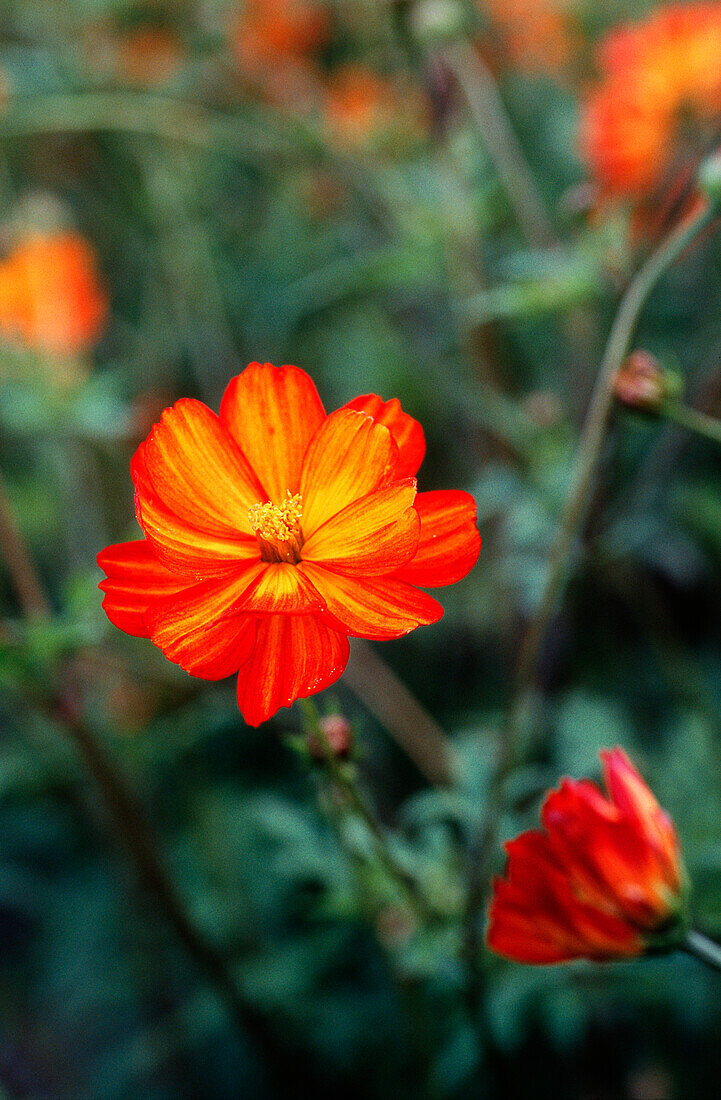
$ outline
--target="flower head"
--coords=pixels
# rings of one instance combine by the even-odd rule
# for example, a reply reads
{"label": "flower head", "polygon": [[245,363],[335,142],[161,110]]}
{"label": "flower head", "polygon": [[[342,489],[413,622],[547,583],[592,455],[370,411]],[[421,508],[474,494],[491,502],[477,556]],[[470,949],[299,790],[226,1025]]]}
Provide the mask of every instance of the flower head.
{"label": "flower head", "polygon": [[327,416],[311,378],[297,367],[252,363],[227,386],[218,417],[198,400],[182,399],[165,412],[132,460],[137,517],[145,539],[109,547],[97,557],[106,574],[104,608],[113,623],[128,633],[150,638],[170,659],[195,676],[216,680],[238,672],[238,703],[247,722],[257,726],[279,708],[325,688],[341,675],[349,654],[348,635],[380,640],[395,638],[442,617],[441,604],[415,586],[432,587],[459,581],[475,563],[480,549],[473,498],[460,491],[417,493],[415,475],[426,450],[422,428],[393,401],[365,395]]}
{"label": "flower head", "polygon": [[690,141],[694,157],[703,154],[707,140],[715,134],[721,117],[721,6],[714,3],[674,4],[651,13],[647,19],[634,26],[624,26],[611,33],[600,50],[601,83],[586,102],[581,128],[582,152],[604,191],[610,195],[640,199],[659,186],[686,156],[685,146]]}
{"label": "flower head", "polygon": [[90,347],[99,338],[107,313],[107,297],[100,283],[95,255],[88,243],[76,233],[63,232],[50,235],[34,235],[20,243],[0,264],[0,336],[16,341],[41,352],[64,356],[72,356]]}
{"label": "flower head", "polygon": [[420,139],[426,130],[430,107],[418,87],[402,83],[387,76],[383,76],[364,65],[348,63],[338,68],[327,81],[325,108],[326,125],[331,137],[342,145],[357,147],[370,142],[384,140],[397,146],[400,141],[407,142]]}
{"label": "flower head", "polygon": [[493,951],[522,963],[556,963],[583,957],[600,961],[640,955],[657,945],[681,920],[684,875],[678,841],[674,826],[621,748],[600,753],[608,796],[591,781],[564,779],[559,788],[548,794],[541,809],[543,830],[527,831],[506,844],[508,862],[505,876],[494,880],[486,943]]}
{"label": "flower head", "polygon": [[500,54],[510,66],[524,72],[557,74],[569,61],[577,44],[569,0],[482,0],[481,6],[491,21],[493,35],[497,38]]}
{"label": "flower head", "polygon": [[332,33],[332,20],[329,10],[323,2],[311,0],[248,0],[234,29],[234,41],[236,53],[241,64],[252,71],[259,71],[263,66],[312,59],[328,44]]}

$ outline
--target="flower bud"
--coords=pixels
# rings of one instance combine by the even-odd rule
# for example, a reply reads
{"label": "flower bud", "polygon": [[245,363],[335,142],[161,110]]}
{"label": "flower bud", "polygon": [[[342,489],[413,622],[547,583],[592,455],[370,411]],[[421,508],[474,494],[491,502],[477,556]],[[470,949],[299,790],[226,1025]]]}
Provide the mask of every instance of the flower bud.
{"label": "flower bud", "polygon": [[659,413],[665,402],[678,396],[680,389],[680,380],[672,373],[663,369],[654,357],[644,350],[636,350],[628,356],[615,375],[613,386],[614,395],[619,402],[636,410],[649,413]]}
{"label": "flower bud", "polygon": [[412,10],[410,24],[416,39],[425,46],[435,46],[462,37],[468,30],[468,16],[463,4],[456,0],[421,0]]}
{"label": "flower bud", "polygon": [[320,726],[327,745],[322,744],[320,737],[315,734],[309,734],[307,741],[308,748],[313,758],[319,762],[325,761],[328,746],[336,759],[347,759],[353,747],[353,738],[352,727],[346,718],[339,714],[331,714],[320,719]]}

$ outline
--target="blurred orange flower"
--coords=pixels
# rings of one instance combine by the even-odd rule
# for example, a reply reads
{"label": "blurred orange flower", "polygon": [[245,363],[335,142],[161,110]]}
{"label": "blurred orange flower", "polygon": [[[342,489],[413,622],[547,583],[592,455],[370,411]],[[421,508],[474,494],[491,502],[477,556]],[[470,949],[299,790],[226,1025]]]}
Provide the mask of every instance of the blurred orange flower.
{"label": "blurred orange flower", "polygon": [[359,64],[347,64],[335,71],[328,80],[325,105],[326,121],[333,135],[347,145],[361,144],[369,139],[397,131],[407,138],[421,135],[424,129],[424,121],[429,109],[418,88],[401,88],[395,81]]}
{"label": "blurred orange flower", "polygon": [[179,36],[166,26],[142,25],[119,35],[117,43],[117,67],[120,75],[132,84],[150,85],[164,82],[174,76],[180,68],[183,60],[183,46]]}
{"label": "blurred orange flower", "polygon": [[234,31],[234,46],[241,65],[250,72],[260,72],[267,66],[283,61],[308,59],[322,50],[329,42],[332,31],[332,22],[328,8],[322,3],[307,2],[303,0],[247,0]]}
{"label": "blurred orange flower", "polygon": [[365,395],[327,416],[311,378],[297,367],[252,363],[227,387],[218,417],[200,401],[184,399],[166,411],[132,460],[136,513],[146,539],[110,546],[97,556],[106,575],[104,607],[112,623],[130,634],[150,638],[168,658],[194,675],[213,681],[238,672],[238,704],[248,724],[258,725],[284,706],[328,687],[343,673],[349,654],[348,634],[379,640],[396,638],[442,617],[442,605],[418,588],[454,584],[473,567],[480,549],[473,498],[464,492],[440,491],[417,494],[415,474],[426,450],[422,428],[393,401]]}
{"label": "blurred orange flower", "polygon": [[581,124],[581,147],[584,156],[605,194],[639,199],[664,182],[683,159],[690,146],[695,157],[701,156],[721,124],[721,5],[715,3],[675,4],[652,13],[643,23],[617,28],[602,45],[598,56],[602,82],[586,101]]}
{"label": "blurred orange flower", "polygon": [[557,963],[581,957],[599,961],[641,955],[660,943],[681,919],[684,878],[680,849],[674,826],[621,748],[600,752],[608,797],[590,780],[563,779],[560,788],[548,794],[541,809],[542,830],[527,831],[505,845],[508,861],[505,876],[495,879],[486,939],[490,950],[518,962],[538,964]]}
{"label": "blurred orange flower", "polygon": [[569,4],[563,0],[483,0],[482,6],[492,21],[493,29],[499,40],[499,47],[507,64],[522,71],[531,72],[554,72],[567,63],[578,43],[576,33],[570,17]]}
{"label": "blurred orange flower", "polygon": [[100,336],[108,312],[108,300],[99,278],[95,253],[89,244],[80,236],[71,232],[62,232],[52,235],[34,235],[18,244],[0,264],[0,336],[23,344],[37,351],[62,356],[73,356],[91,347]]}
{"label": "blurred orange flower", "polygon": [[333,23],[329,9],[324,3],[307,0],[247,0],[232,30],[233,49],[243,74],[252,81],[269,102],[297,113],[307,113],[316,106],[320,90],[320,74],[317,62],[319,53],[329,44],[333,30]]}

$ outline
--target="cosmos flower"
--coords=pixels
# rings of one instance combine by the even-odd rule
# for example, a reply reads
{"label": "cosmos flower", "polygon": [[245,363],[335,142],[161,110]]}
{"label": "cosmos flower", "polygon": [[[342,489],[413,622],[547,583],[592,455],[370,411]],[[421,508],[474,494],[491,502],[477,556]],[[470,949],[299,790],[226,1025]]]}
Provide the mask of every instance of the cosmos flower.
{"label": "cosmos flower", "polygon": [[23,241],[0,263],[0,336],[41,352],[61,356],[72,356],[90,348],[100,336],[108,308],[107,297],[100,283],[95,255],[89,244],[79,235],[68,231],[51,235],[34,235]]}
{"label": "cosmos flower", "polygon": [[578,46],[569,0],[482,0],[480,6],[490,20],[492,36],[498,40],[499,59],[511,67],[524,72],[557,74],[569,61]]}
{"label": "cosmos flower", "polygon": [[381,75],[368,67],[357,63],[348,63],[335,70],[326,83],[325,106],[325,121],[330,137],[340,144],[351,147],[358,147],[376,139],[384,139],[396,146],[421,139],[427,130],[430,113],[429,106],[419,87]]}
{"label": "cosmos flower", "polygon": [[658,187],[682,167],[689,154],[698,160],[716,134],[721,120],[721,6],[715,3],[676,4],[654,11],[642,23],[613,30],[601,47],[599,57],[601,82],[586,101],[581,124],[581,151],[605,194],[639,199]]}
{"label": "cosmos flower", "polygon": [[248,724],[258,725],[284,706],[329,686],[341,675],[349,654],[348,635],[380,640],[396,638],[442,617],[442,605],[418,588],[450,584],[462,578],[476,562],[480,547],[473,498],[461,491],[416,492],[415,475],[426,450],[422,428],[393,401],[365,395],[327,416],[311,378],[297,367],[252,363],[227,386],[218,417],[198,400],[182,399],[164,413],[132,460],[137,517],[146,538],[106,548],[97,558],[106,574],[104,608],[113,623],[130,634],[150,638],[167,657],[193,675],[213,680],[238,672],[238,704]]}
{"label": "cosmos flower", "polygon": [[505,875],[494,880],[486,942],[493,951],[515,961],[534,964],[556,963],[583,957],[599,961],[641,955],[663,942],[681,924],[684,874],[675,828],[620,747],[600,753],[608,796],[591,781],[564,779],[559,788],[548,794],[541,809],[542,830],[527,831],[505,845],[508,859]]}
{"label": "cosmos flower", "polygon": [[332,33],[332,21],[329,9],[324,3],[304,0],[248,0],[234,28],[234,48],[239,61],[244,68],[256,72],[268,65],[311,60],[328,44]]}

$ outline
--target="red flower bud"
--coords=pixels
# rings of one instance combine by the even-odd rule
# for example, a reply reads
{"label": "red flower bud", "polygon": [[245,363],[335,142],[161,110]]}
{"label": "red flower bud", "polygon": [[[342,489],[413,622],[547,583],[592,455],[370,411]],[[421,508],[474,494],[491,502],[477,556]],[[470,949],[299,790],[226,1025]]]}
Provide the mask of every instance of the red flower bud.
{"label": "red flower bud", "polygon": [[[346,718],[338,714],[332,714],[320,719],[320,726],[328,746],[336,758],[345,759],[349,756],[353,746],[353,738],[352,727]],[[317,735],[310,734],[307,741],[309,751],[316,760],[321,762],[325,759],[327,750]]]}
{"label": "red flower bud", "polygon": [[614,379],[613,388],[616,399],[624,405],[637,410],[649,412],[658,412],[669,394],[670,387],[668,377],[653,356],[641,349],[631,353],[618,370]]}
{"label": "red flower bud", "polygon": [[540,964],[555,963],[583,957],[598,961],[637,956],[671,941],[674,931],[680,932],[683,921],[684,872],[675,827],[620,747],[601,753],[607,796],[591,781],[564,779],[558,789],[548,793],[541,810],[542,830],[527,831],[505,845],[509,863],[504,877],[495,879],[486,941],[492,951],[519,962]]}

